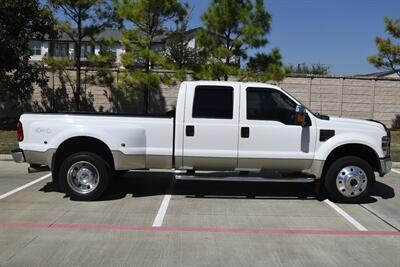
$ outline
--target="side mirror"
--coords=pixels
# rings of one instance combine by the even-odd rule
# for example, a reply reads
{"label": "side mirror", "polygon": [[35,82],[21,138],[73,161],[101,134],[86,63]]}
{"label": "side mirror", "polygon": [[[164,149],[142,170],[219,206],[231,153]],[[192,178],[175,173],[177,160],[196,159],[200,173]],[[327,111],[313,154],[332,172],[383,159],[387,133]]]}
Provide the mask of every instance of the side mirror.
{"label": "side mirror", "polygon": [[306,110],[304,106],[300,104],[296,106],[295,115],[295,120],[296,124],[300,125],[305,126],[306,122]]}

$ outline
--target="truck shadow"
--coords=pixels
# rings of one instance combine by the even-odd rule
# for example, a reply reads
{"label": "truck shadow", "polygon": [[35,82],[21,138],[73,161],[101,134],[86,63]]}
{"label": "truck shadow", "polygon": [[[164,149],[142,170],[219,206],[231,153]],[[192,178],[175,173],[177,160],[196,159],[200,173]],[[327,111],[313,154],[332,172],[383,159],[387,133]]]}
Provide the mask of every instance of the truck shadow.
{"label": "truck shadow", "polygon": [[[312,184],[276,183],[250,182],[202,181],[183,181],[175,180],[173,174],[162,172],[135,172],[131,171],[120,177],[116,177],[111,187],[105,195],[97,201],[109,201],[124,198],[130,195],[134,198],[154,196],[169,194],[182,196],[190,198],[246,199],[289,199],[316,200]],[[389,199],[395,197],[395,192],[393,188],[383,183],[377,181],[370,198],[365,203],[372,203],[379,200],[376,198]],[[52,192],[57,191],[52,183],[48,183],[39,191],[48,192]],[[326,195],[323,191],[318,199],[320,201],[326,199]]]}
{"label": "truck shadow", "polygon": [[[313,184],[275,183],[251,182],[202,181],[186,181],[174,180],[174,176],[170,173],[156,172],[149,173],[141,172],[129,172],[115,180],[113,187],[109,191],[100,201],[104,201],[123,198],[130,194],[134,198],[169,194],[183,196],[189,198],[214,198],[235,199],[239,198],[254,199],[291,199],[314,200],[316,199],[313,188]],[[377,181],[370,198],[365,203],[372,203],[379,200],[376,198],[389,199],[395,197],[395,193],[393,188],[383,183]],[[326,196],[323,191],[318,200],[324,200]]]}

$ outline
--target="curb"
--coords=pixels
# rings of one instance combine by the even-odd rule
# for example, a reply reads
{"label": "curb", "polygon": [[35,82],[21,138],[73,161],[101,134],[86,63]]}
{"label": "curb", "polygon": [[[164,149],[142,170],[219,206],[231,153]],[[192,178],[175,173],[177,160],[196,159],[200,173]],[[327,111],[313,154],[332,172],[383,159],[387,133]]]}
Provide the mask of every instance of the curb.
{"label": "curb", "polygon": [[9,154],[0,154],[0,161],[13,161],[13,159],[11,155]]}

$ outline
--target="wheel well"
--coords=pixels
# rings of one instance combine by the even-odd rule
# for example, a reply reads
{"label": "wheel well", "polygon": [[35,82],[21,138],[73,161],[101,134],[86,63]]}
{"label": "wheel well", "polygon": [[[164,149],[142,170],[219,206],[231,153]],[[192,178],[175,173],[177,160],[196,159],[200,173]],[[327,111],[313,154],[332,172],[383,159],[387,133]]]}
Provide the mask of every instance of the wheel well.
{"label": "wheel well", "polygon": [[363,159],[367,161],[372,167],[374,171],[379,171],[379,158],[375,151],[370,147],[365,145],[359,144],[346,144],[348,145],[343,145],[336,148],[330,153],[324,164],[323,172],[322,173],[322,177],[324,177],[327,170],[332,163],[339,158],[346,156],[355,156]]}
{"label": "wheel well", "polygon": [[61,144],[59,146],[54,156],[53,155],[52,163],[53,181],[57,181],[57,174],[58,170],[62,163],[68,156],[78,152],[91,152],[96,154],[103,158],[109,164],[112,169],[114,169],[114,162],[112,154],[110,149],[105,143],[98,139],[91,137],[87,137],[84,136],[80,137],[74,137],[66,140]]}

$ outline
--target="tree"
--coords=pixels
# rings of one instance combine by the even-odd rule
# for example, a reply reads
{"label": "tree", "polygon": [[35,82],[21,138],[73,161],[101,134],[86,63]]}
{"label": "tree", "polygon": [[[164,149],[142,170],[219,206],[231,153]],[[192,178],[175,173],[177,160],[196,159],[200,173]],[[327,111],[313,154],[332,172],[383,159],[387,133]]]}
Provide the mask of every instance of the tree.
{"label": "tree", "polygon": [[298,64],[297,66],[291,65],[285,66],[286,72],[290,74],[308,74],[321,75],[325,75],[329,74],[330,70],[330,66],[323,64],[314,64],[308,65],[305,63],[301,63],[303,64]]}
{"label": "tree", "polygon": [[214,76],[215,79],[221,79],[228,80],[229,75],[237,75],[240,65],[240,59],[247,59],[247,50],[250,48],[259,48],[265,46],[268,42],[266,35],[270,32],[271,16],[264,6],[263,0],[213,0],[207,10],[201,18],[204,24],[204,30],[198,31],[197,38],[202,55],[210,55],[209,62],[204,68],[203,71],[210,76]]}
{"label": "tree", "polygon": [[247,65],[247,69],[244,73],[247,77],[244,79],[250,80],[254,80],[258,81],[263,82],[274,80],[282,80],[285,75],[285,71],[283,67],[282,57],[279,49],[275,48],[269,53],[257,53],[253,56],[249,58]]}
{"label": "tree", "polygon": [[192,69],[196,62],[196,52],[195,48],[190,46],[190,40],[187,36],[188,32],[189,15],[186,15],[181,18],[179,18],[175,21],[176,27],[175,31],[171,33],[168,37],[166,41],[166,51],[165,55],[168,61],[172,63],[177,67],[181,69],[184,68]]}
{"label": "tree", "polygon": [[4,100],[7,99],[13,101],[17,109],[25,109],[30,99],[34,89],[33,87],[35,83],[40,84],[46,83],[46,80],[42,74],[43,70],[38,64],[29,64],[30,57],[29,40],[43,40],[45,35],[50,35],[54,33],[53,28],[54,22],[51,10],[46,6],[42,6],[38,0],[18,0],[8,1],[0,1],[0,94]]}
{"label": "tree", "polygon": [[160,38],[166,35],[165,26],[167,22],[173,21],[177,18],[182,17],[187,11],[185,6],[180,4],[179,0],[124,0],[116,2],[116,11],[124,26],[128,26],[122,31],[123,39],[123,43],[127,51],[122,55],[121,60],[128,73],[120,76],[120,82],[119,86],[128,89],[128,94],[133,95],[137,89],[143,92],[144,104],[144,112],[149,113],[149,89],[159,89],[161,83],[169,83],[172,78],[168,75],[152,71],[157,66],[166,69],[171,69],[175,67],[168,63],[164,55],[156,51],[155,45],[156,43],[156,38]]}
{"label": "tree", "polygon": [[381,69],[388,70],[392,71],[396,73],[400,76],[400,44],[395,44],[394,39],[400,39],[400,19],[395,20],[385,17],[386,29],[389,35],[389,37],[385,39],[380,37],[376,37],[375,42],[378,50],[378,54],[368,58],[368,61],[376,67]]}
{"label": "tree", "polygon": [[82,93],[81,80],[82,80],[81,73],[82,68],[81,55],[82,44],[88,40],[93,40],[95,36],[109,26],[112,8],[109,5],[108,0],[50,0],[50,2],[56,11],[61,11],[64,15],[64,19],[58,22],[58,24],[61,31],[68,35],[75,44],[73,63],[76,69],[76,80],[75,85],[73,88],[74,101],[76,110],[81,110],[81,97]]}
{"label": "tree", "polygon": [[[35,110],[42,111],[67,111],[76,110],[75,94],[72,99],[68,93],[67,87],[71,88],[75,92],[76,79],[75,79],[70,67],[73,63],[73,61],[67,57],[45,57],[43,61],[52,77],[51,88],[48,83],[41,85],[41,103],[35,103]],[[94,111],[93,102],[94,102],[94,98],[92,94],[85,91],[81,91],[80,96],[79,106],[81,110],[90,111]],[[55,76],[59,83],[56,87],[55,80]],[[88,81],[82,80],[85,84]]]}

